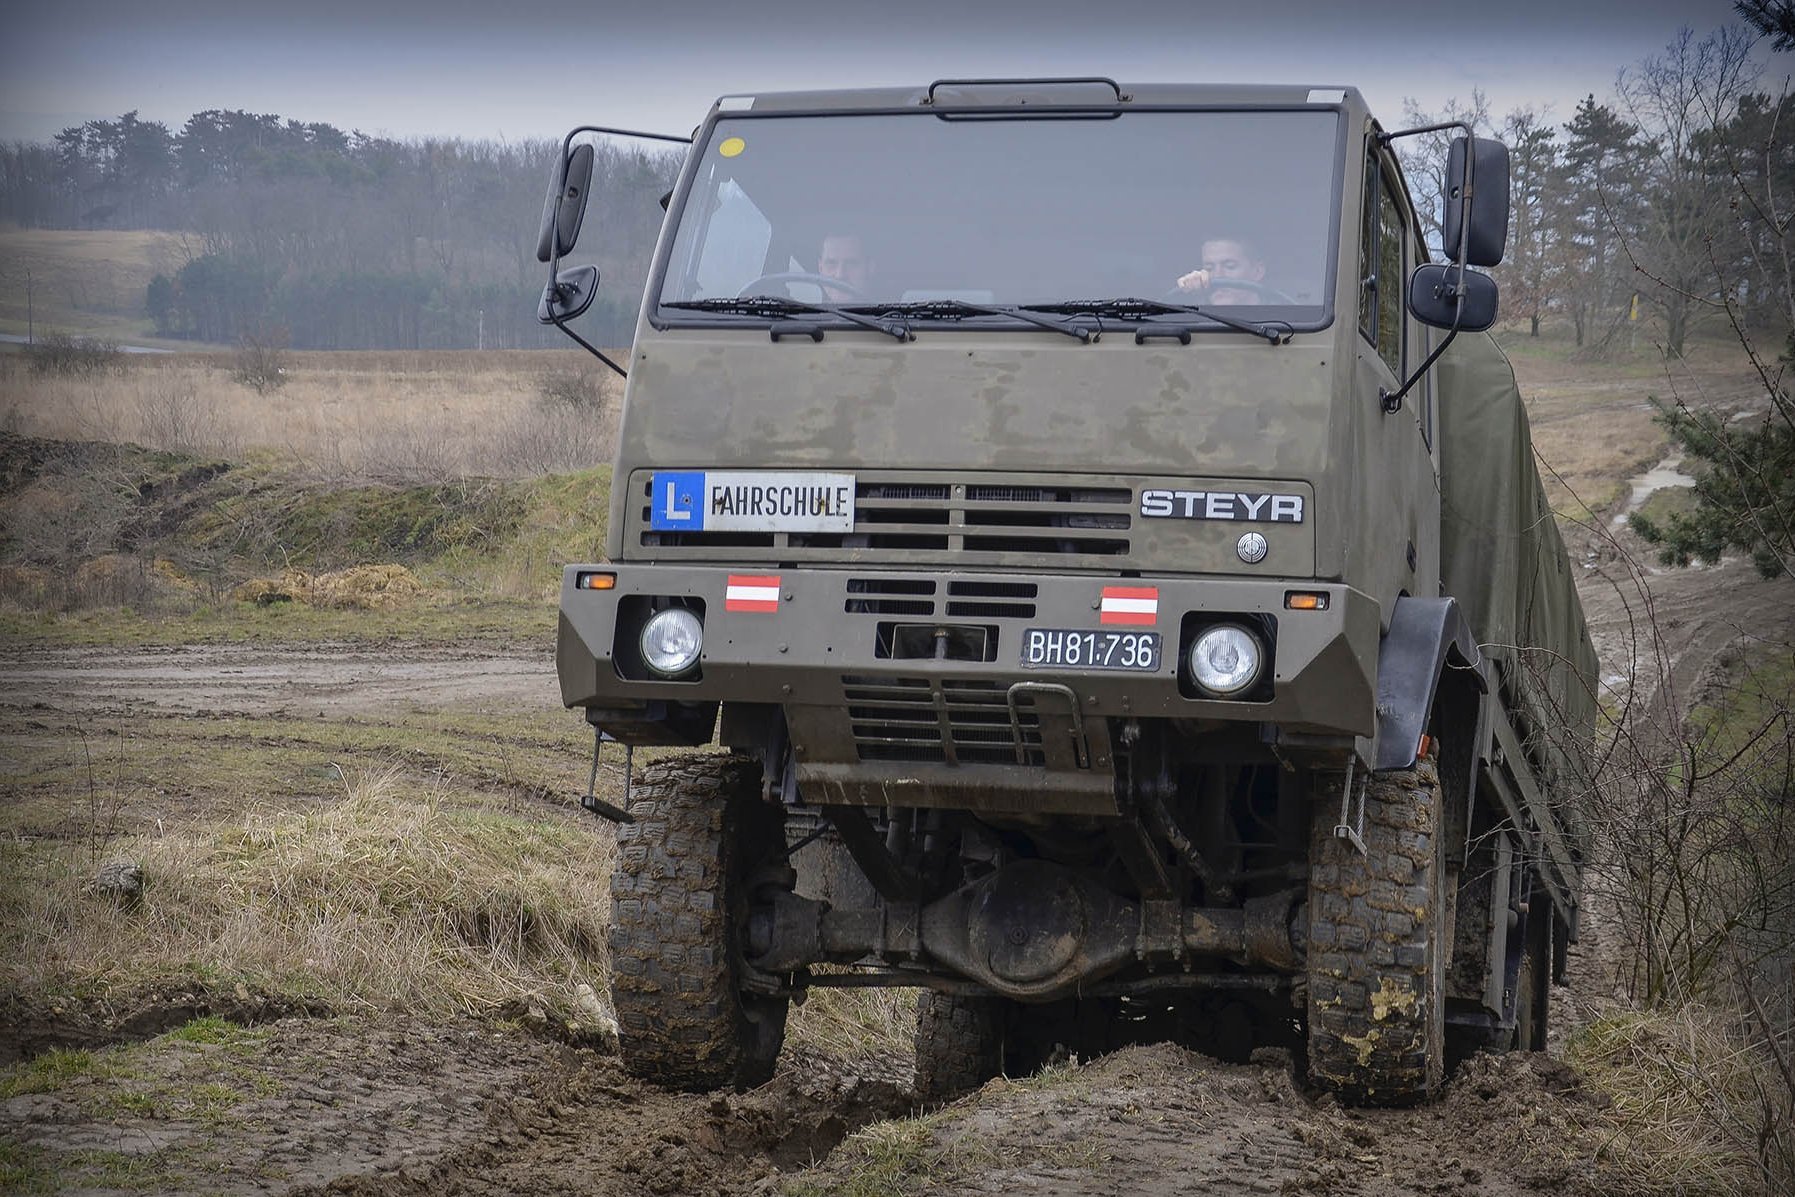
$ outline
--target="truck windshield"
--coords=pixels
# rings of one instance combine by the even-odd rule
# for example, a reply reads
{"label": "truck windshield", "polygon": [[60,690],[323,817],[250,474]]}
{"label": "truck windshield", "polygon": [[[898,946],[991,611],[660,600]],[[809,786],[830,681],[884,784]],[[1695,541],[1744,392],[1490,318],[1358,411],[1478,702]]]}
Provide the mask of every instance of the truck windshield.
{"label": "truck windshield", "polygon": [[[802,115],[719,119],[697,152],[699,165],[674,238],[659,297],[662,318],[721,318],[705,300],[772,294],[813,303],[876,307],[959,299],[963,304],[1038,305],[1128,297],[1235,310],[1254,319],[1313,326],[1327,319],[1336,200],[1337,116],[1333,111],[1144,111],[1093,119],[945,119],[932,115]],[[963,311],[938,302],[926,313]]]}

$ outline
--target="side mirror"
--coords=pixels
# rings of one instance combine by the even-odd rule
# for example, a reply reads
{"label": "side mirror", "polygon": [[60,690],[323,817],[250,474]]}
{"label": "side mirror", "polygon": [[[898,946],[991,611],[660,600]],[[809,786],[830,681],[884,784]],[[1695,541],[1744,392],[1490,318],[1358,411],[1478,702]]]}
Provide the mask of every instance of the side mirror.
{"label": "side mirror", "polygon": [[543,325],[573,320],[583,314],[591,304],[596,294],[599,280],[599,272],[596,266],[586,265],[559,272],[554,281],[546,286],[539,303],[537,318]]}
{"label": "side mirror", "polygon": [[586,208],[594,156],[593,146],[583,143],[574,147],[568,156],[556,159],[541,221],[537,251],[538,260],[544,263],[571,252],[578,238]]}
{"label": "side mirror", "polygon": [[[1460,137],[1450,143],[1443,207],[1443,250],[1449,259],[1458,261],[1463,223],[1468,222],[1468,240],[1465,251],[1465,264],[1492,268],[1503,260],[1510,210],[1510,178],[1508,149],[1500,140]],[[1466,188],[1467,162],[1470,166],[1470,186]]]}
{"label": "side mirror", "polygon": [[1499,287],[1493,278],[1456,265],[1428,264],[1416,268],[1409,287],[1408,305],[1415,318],[1433,327],[1474,332],[1486,331],[1494,324],[1498,311]]}

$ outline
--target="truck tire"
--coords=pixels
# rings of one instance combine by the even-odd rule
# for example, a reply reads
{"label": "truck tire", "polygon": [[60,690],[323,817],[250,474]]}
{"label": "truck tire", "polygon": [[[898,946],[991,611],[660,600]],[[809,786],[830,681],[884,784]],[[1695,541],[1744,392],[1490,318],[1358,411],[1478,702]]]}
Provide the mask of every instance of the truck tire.
{"label": "truck tire", "polygon": [[1365,855],[1333,832],[1340,811],[1336,800],[1318,796],[1311,843],[1307,961],[1308,1055],[1311,1082],[1354,1105],[1403,1105],[1427,1099],[1439,1088],[1444,1072],[1444,963],[1447,950],[1442,788],[1433,759],[1423,758],[1410,770],[1372,775],[1366,787],[1364,827]]}
{"label": "truck tire", "polygon": [[783,1039],[788,999],[743,992],[740,943],[748,905],[748,871],[783,848],[780,810],[759,801],[760,765],[739,756],[700,753],[650,765],[632,791],[630,810],[636,822],[618,826],[618,858],[612,877],[612,923],[608,932],[613,995],[624,1063],[630,1072],[672,1088],[698,1092],[724,1086],[751,1087],[771,1078]]}
{"label": "truck tire", "polygon": [[922,1100],[946,1100],[976,1088],[1003,1072],[1006,1013],[1004,998],[943,993],[924,989],[919,996],[915,1037],[915,1095]]}
{"label": "truck tire", "polygon": [[1527,918],[1526,938],[1516,984],[1514,1050],[1527,1051],[1545,1051],[1547,1044],[1551,980],[1553,915],[1550,897],[1537,889],[1531,897],[1532,909]]}

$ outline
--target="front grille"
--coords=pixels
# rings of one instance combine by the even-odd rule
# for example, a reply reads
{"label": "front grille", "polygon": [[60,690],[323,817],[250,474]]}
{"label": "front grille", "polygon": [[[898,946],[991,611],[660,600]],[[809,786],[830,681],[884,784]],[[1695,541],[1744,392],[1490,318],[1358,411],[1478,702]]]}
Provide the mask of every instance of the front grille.
{"label": "front grille", "polygon": [[861,761],[928,762],[954,764],[1043,764],[1039,715],[1025,708],[1012,713],[1005,684],[992,681],[846,675],[841,678],[857,754]]}
{"label": "front grille", "polygon": [[1003,565],[1006,553],[1052,557],[1068,565],[1086,564],[1111,568],[1131,551],[1133,487],[1124,486],[1017,485],[975,482],[914,482],[862,479],[856,483],[855,522],[852,532],[670,532],[651,529],[651,484],[644,474],[635,520],[640,544],[665,556],[702,556],[710,549],[759,549],[777,560],[837,560],[850,553],[855,561],[945,561],[969,565]]}
{"label": "front grille", "polygon": [[935,580],[876,577],[856,577],[848,580],[844,610],[848,613],[928,616],[934,613],[936,584]]}
{"label": "front grille", "polygon": [[949,581],[946,609],[949,616],[968,616],[1034,618],[1036,611],[1035,598],[1039,589],[1035,583],[990,582],[971,580]]}

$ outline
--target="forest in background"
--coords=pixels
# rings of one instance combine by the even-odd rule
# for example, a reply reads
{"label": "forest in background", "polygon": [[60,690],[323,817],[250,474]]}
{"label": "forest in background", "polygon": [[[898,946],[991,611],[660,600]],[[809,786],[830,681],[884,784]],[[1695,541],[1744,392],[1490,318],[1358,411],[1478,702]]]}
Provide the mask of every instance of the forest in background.
{"label": "forest in background", "polygon": [[[30,229],[146,229],[181,234],[183,263],[151,280],[143,304],[159,335],[215,343],[273,340],[305,349],[530,348],[560,343],[535,323],[532,299],[543,281],[532,251],[554,143],[384,138],[271,114],[215,109],[194,114],[177,131],[132,112],[67,128],[49,142],[0,146],[0,222]],[[1550,321],[1597,355],[1648,320],[1669,354],[1680,354],[1691,332],[1731,314],[1758,331],[1790,327],[1791,268],[1775,203],[1795,189],[1794,102],[1777,78],[1757,29],[1739,24],[1700,37],[1684,29],[1659,54],[1622,69],[1608,98],[1587,97],[1567,119],[1526,106],[1497,117],[1479,92],[1430,114],[1410,102],[1402,115],[1406,126],[1456,118],[1511,146],[1513,210],[1507,261],[1497,269],[1505,315],[1535,335]],[[605,281],[585,326],[600,343],[627,344],[662,213],[658,203],[680,165],[679,153],[616,139],[600,147],[592,187],[592,217],[581,254],[595,258]],[[1437,205],[1448,134],[1397,141],[1418,204],[1437,243]]]}
{"label": "forest in background", "polygon": [[[16,143],[0,148],[0,222],[33,229],[146,229],[182,234],[184,264],[152,279],[142,300],[158,336],[214,343],[273,342],[301,349],[423,349],[560,347],[560,333],[536,324],[533,299],[545,277],[534,256],[537,222],[557,144],[547,141],[392,140],[270,114],[216,109],[193,114],[178,131],[132,113],[67,128],[48,144]],[[628,343],[662,212],[657,200],[671,186],[679,155],[615,141],[600,148],[592,187],[594,223],[584,246],[607,280],[585,322],[603,344]]]}

